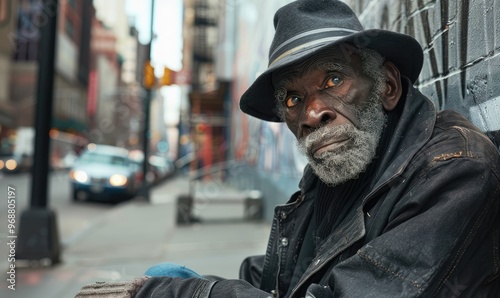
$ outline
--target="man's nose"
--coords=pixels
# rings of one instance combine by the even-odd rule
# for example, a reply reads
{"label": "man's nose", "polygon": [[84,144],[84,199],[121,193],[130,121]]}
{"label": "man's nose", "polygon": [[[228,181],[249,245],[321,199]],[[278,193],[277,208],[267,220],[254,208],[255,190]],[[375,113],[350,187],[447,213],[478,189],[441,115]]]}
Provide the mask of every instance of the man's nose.
{"label": "man's nose", "polygon": [[304,134],[308,134],[314,130],[333,121],[337,116],[336,111],[322,99],[316,95],[311,97],[306,100],[305,110],[300,123],[301,128]]}

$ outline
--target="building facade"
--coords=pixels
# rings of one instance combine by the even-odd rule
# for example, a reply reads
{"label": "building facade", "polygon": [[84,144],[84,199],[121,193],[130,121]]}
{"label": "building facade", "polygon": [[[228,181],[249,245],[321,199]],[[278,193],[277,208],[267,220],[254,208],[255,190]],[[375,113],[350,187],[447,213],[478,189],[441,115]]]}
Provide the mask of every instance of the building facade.
{"label": "building facade", "polygon": [[0,1],[0,35],[5,42],[0,43],[0,154],[7,154],[12,152],[13,136],[15,134],[16,120],[14,115],[15,111],[15,108],[10,98],[10,80],[12,60],[15,49],[15,36],[13,33],[17,25],[17,16],[15,12],[17,11],[17,2],[13,1]]}
{"label": "building facade", "polygon": [[43,6],[43,2],[36,0],[17,0],[15,1],[0,1],[0,34],[10,42],[0,45],[0,148],[7,153],[13,153],[18,132],[35,131],[34,123],[40,40],[40,30],[46,23],[48,17],[57,16],[56,51],[54,82],[53,118],[51,125],[51,158],[58,160],[70,151],[78,151],[88,142],[104,143],[126,147],[133,147],[140,143],[139,123],[143,116],[141,104],[143,93],[136,77],[138,38],[137,30],[129,26],[124,0],[108,1],[96,1],[100,5],[94,6],[95,1],[77,0],[63,0],[57,1],[58,6],[52,5]]}
{"label": "building facade", "polygon": [[191,84],[188,92],[189,104],[188,113],[181,112],[179,147],[179,156],[191,156],[190,170],[196,170],[204,169],[207,174],[212,166],[226,161],[228,153],[228,104],[231,78],[217,76],[218,63],[216,55],[225,17],[224,0],[185,0],[184,5],[184,43],[183,68],[191,71]]}
{"label": "building facade", "polygon": [[12,18],[16,20],[14,27],[9,38],[13,50],[10,58],[9,89],[9,101],[14,110],[14,121],[11,128],[12,133],[11,138],[15,139],[18,131],[34,130],[34,113],[36,102],[36,95],[38,68],[38,61],[40,50],[40,28],[45,25],[48,17],[57,16],[57,48],[55,65],[54,84],[53,119],[52,124],[53,132],[63,132],[66,137],[62,143],[58,138],[61,134],[53,133],[52,152],[54,158],[59,158],[73,148],[65,145],[71,141],[73,147],[81,146],[82,139],[86,139],[83,133],[87,128],[86,101],[87,101],[88,69],[90,54],[90,22],[93,11],[92,6],[92,1],[74,0],[65,0],[59,1],[59,7],[49,5],[44,7],[40,1],[30,0],[20,0],[16,1],[6,1],[17,8],[13,11]]}

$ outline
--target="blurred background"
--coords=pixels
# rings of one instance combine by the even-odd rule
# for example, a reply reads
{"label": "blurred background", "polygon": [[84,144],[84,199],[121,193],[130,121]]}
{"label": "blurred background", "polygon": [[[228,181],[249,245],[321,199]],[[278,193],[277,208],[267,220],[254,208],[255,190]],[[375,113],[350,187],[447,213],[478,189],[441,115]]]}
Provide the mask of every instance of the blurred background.
{"label": "blurred background", "polygon": [[[96,219],[117,207],[101,201],[120,201],[138,196],[146,181],[149,186],[161,185],[178,176],[192,175],[203,181],[216,180],[238,190],[259,190],[263,207],[262,219],[269,224],[273,215],[273,206],[285,202],[297,187],[306,160],[296,151],[294,138],[283,123],[266,123],[241,113],[238,105],[239,97],[260,73],[266,70],[268,50],[274,31],[272,21],[275,10],[291,0],[146,0],[0,0],[0,179],[0,191],[6,191],[8,185],[16,187],[18,215],[30,205],[31,172],[34,161],[35,113],[40,52],[40,31],[52,15],[57,18],[55,62],[52,119],[49,132],[50,144],[48,182],[48,205],[58,213],[58,225],[62,243],[70,243]],[[412,35],[423,45],[425,58],[424,68],[416,85],[432,99],[438,109],[453,108],[469,118],[499,146],[500,142],[500,86],[498,82],[500,63],[500,7],[496,1],[422,0],[345,0],[359,16],[365,27],[389,29]],[[7,215],[2,205],[0,217],[0,239],[5,243]],[[4,268],[4,248],[0,247],[0,268]],[[143,171],[146,157],[148,173]],[[82,167],[91,164],[92,170]]]}

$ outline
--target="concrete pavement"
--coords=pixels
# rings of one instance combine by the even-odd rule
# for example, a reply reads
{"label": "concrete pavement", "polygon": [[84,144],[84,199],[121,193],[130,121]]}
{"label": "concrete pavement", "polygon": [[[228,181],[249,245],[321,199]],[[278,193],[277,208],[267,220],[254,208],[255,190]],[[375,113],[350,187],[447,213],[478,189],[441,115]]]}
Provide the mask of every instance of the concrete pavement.
{"label": "concrete pavement", "polygon": [[[244,220],[243,199],[247,194],[235,190],[219,182],[210,181],[197,185],[195,194],[197,203],[194,207],[194,212],[201,222],[180,226],[176,225],[177,199],[178,195],[186,195],[189,189],[188,178],[181,176],[175,176],[152,189],[149,203],[139,200],[134,200],[120,204],[64,244],[61,264],[49,267],[38,267],[16,268],[16,291],[7,288],[6,278],[0,279],[0,297],[73,297],[84,284],[100,281],[128,280],[141,275],[149,267],[157,263],[168,261],[185,265],[201,274],[216,275],[227,278],[237,278],[239,266],[244,257],[264,253],[270,226],[266,222]],[[225,204],[231,197],[235,199],[236,204]]]}

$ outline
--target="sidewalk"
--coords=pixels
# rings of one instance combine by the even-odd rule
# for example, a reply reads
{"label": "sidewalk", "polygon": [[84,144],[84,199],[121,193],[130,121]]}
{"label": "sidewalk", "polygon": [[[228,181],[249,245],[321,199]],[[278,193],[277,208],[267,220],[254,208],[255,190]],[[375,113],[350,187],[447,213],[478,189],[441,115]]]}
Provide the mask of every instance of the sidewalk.
{"label": "sidewalk", "polygon": [[150,203],[131,201],[119,205],[77,236],[63,248],[61,264],[51,267],[29,268],[16,268],[16,291],[7,290],[6,278],[0,279],[0,297],[55,297],[59,298],[73,297],[83,285],[97,281],[127,280],[141,275],[149,267],[157,263],[168,261],[185,265],[201,274],[216,275],[227,278],[237,278],[240,263],[247,255],[264,254],[270,227],[268,223],[243,220],[243,208],[241,204],[211,204],[210,199],[219,196],[242,196],[241,192],[231,189],[224,185],[209,185],[196,194],[199,204],[195,204],[195,213],[202,222],[184,226],[176,226],[177,196],[188,193],[189,185],[187,178],[178,175],[151,189]]}

